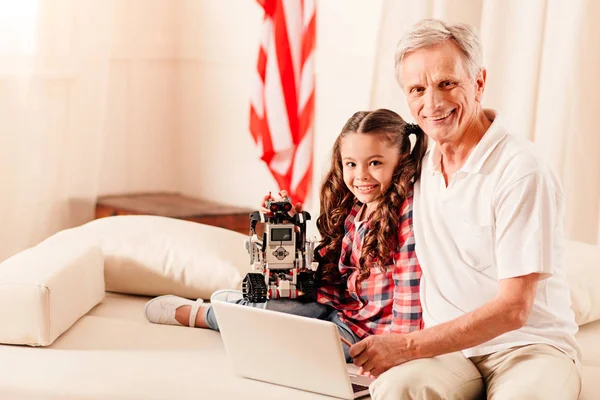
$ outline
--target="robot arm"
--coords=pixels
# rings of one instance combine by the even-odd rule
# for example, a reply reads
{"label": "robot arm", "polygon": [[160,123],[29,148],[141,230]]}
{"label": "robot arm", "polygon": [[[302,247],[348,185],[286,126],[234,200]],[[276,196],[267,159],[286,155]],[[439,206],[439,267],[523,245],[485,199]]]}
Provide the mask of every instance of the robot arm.
{"label": "robot arm", "polygon": [[264,223],[267,221],[266,218],[265,214],[259,211],[255,211],[250,214],[250,224],[251,222],[250,228],[251,234],[255,234],[256,232],[255,228],[258,222]]}
{"label": "robot arm", "polygon": [[319,243],[315,236],[310,238],[305,241],[306,245],[305,246],[305,267],[312,271],[317,271],[319,263],[315,260],[314,253],[316,248]]}

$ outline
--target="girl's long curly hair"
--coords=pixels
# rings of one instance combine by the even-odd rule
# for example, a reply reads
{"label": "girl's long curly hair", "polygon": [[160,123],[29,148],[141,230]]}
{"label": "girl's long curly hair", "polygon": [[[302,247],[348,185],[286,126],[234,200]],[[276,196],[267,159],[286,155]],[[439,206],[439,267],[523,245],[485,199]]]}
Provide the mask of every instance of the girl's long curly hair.
{"label": "girl's long curly hair", "polygon": [[[344,182],[341,152],[341,143],[345,137],[354,134],[376,135],[380,139],[388,142],[398,150],[399,161],[394,171],[391,184],[379,198],[379,203],[370,218],[371,227],[364,237],[363,249],[360,259],[358,283],[369,277],[371,267],[375,265],[382,268],[388,265],[392,252],[396,250],[400,207],[420,173],[421,161],[426,149],[426,138],[422,130],[416,125],[407,123],[396,113],[386,108],[368,112],[366,111],[357,112],[347,121],[333,146],[331,167],[322,184],[320,195],[320,215],[317,220],[317,227],[321,236],[321,242],[314,253],[320,265],[319,270],[320,279],[324,282],[334,284],[342,283],[338,265],[345,231],[344,223],[356,201],[354,196]],[[415,134],[415,144],[411,153],[410,134]]]}

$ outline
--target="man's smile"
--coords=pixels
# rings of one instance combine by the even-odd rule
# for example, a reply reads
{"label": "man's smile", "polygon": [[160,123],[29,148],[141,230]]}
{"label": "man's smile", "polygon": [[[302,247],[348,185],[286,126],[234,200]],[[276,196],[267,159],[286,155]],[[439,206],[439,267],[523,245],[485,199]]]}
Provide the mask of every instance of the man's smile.
{"label": "man's smile", "polygon": [[424,117],[427,119],[435,122],[440,121],[445,119],[454,113],[455,109],[452,109],[446,113],[432,116]]}

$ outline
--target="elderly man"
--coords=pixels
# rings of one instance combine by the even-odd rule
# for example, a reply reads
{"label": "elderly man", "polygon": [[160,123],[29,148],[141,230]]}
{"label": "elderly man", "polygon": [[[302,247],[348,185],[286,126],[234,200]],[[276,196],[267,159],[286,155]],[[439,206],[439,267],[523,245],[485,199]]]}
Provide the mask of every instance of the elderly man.
{"label": "elderly man", "polygon": [[396,76],[406,95],[411,113],[432,143],[424,159],[420,180],[415,187],[414,220],[416,250],[423,272],[420,291],[425,329],[404,335],[372,336],[354,345],[349,353],[364,371],[379,377],[372,385],[371,393],[374,399],[476,399],[486,391],[489,399],[577,399],[580,389],[580,354],[574,335],[577,329],[570,306],[569,290],[565,280],[565,262],[563,229],[564,199],[560,184],[528,142],[510,134],[505,130],[497,112],[483,108],[481,104],[486,82],[486,71],[482,66],[481,44],[473,29],[465,24],[450,25],[438,20],[423,20],[400,40],[396,54]]}

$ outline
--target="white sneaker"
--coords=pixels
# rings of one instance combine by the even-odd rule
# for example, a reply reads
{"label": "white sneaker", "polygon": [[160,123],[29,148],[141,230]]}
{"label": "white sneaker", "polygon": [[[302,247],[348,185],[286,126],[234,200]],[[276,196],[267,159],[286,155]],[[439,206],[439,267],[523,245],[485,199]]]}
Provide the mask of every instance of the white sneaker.
{"label": "white sneaker", "polygon": [[211,296],[210,301],[212,302],[217,301],[230,302],[243,299],[243,292],[236,290],[225,289],[221,289],[223,290],[218,290],[214,292]]}
{"label": "white sneaker", "polygon": [[195,320],[201,304],[203,303],[203,299],[198,299],[195,301],[177,296],[171,295],[163,295],[155,298],[147,302],[144,308],[145,317],[150,322],[159,324],[182,325],[175,319],[176,311],[179,307],[187,305],[191,306],[189,322],[189,327],[195,327]]}

